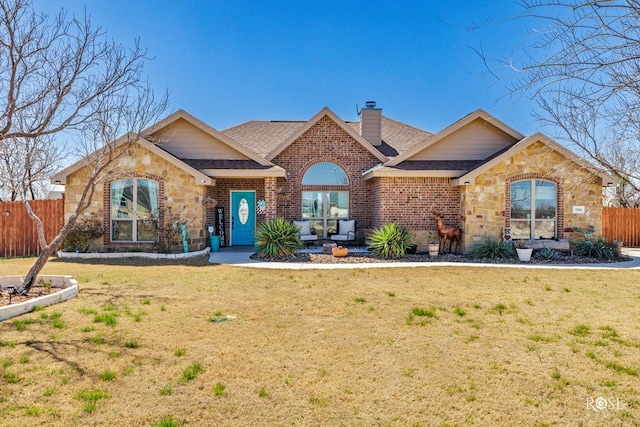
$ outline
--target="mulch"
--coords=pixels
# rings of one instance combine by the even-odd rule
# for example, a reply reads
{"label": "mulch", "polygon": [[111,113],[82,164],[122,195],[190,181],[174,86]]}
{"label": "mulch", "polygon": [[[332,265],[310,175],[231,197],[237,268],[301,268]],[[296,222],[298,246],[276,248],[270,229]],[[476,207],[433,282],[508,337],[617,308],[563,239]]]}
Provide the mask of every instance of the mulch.
{"label": "mulch", "polygon": [[561,265],[565,264],[569,265],[588,264],[613,262],[615,261],[605,261],[593,258],[564,254],[558,260],[544,260],[531,257],[531,262],[521,262],[516,258],[495,260],[482,258],[478,259],[473,259],[461,254],[442,254],[435,257],[431,257],[426,253],[409,254],[400,259],[381,259],[367,253],[350,254],[345,257],[335,257],[331,254],[317,253],[299,253],[297,256],[269,258],[261,257],[255,254],[251,256],[251,259],[267,262],[302,263],[331,264],[368,263],[379,263],[383,262],[388,263],[425,262],[423,263],[436,262],[480,263],[487,264],[491,264],[536,265]]}
{"label": "mulch", "polygon": [[0,290],[0,306],[6,306],[10,304],[14,304],[45,295],[49,294],[51,290],[38,286],[33,288],[25,295],[11,295],[5,290]]}

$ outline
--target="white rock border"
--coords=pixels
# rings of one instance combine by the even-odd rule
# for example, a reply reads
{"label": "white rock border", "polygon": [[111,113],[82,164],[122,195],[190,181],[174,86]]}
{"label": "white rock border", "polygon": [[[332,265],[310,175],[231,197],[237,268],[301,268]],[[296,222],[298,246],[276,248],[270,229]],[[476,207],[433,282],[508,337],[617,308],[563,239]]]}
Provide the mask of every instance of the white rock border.
{"label": "white rock border", "polygon": [[183,253],[167,254],[159,253],[137,252],[117,252],[103,253],[99,252],[81,253],[57,251],[58,258],[96,259],[107,259],[130,258],[164,259],[186,259],[209,254],[211,248],[207,247],[205,249],[198,251]]}
{"label": "white rock border", "polygon": [[[77,281],[72,276],[52,275],[42,275],[37,277],[36,284],[42,280],[51,282],[51,287],[59,289],[58,291],[22,302],[6,306],[0,307],[0,322],[32,311],[35,306],[47,306],[62,302],[74,297],[78,294],[79,290]],[[0,278],[0,286],[4,290],[10,286],[18,288],[22,285],[23,280],[23,276],[6,276]]]}

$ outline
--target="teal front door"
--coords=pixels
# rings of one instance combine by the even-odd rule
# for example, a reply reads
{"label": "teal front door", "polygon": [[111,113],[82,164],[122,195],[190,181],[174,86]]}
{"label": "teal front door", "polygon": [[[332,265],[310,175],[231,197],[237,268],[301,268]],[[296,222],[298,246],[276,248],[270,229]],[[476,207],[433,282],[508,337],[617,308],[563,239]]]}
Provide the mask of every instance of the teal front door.
{"label": "teal front door", "polygon": [[231,245],[249,245],[253,246],[255,241],[255,209],[256,207],[255,192],[247,191],[233,191],[231,194],[231,211],[230,215],[231,227]]}

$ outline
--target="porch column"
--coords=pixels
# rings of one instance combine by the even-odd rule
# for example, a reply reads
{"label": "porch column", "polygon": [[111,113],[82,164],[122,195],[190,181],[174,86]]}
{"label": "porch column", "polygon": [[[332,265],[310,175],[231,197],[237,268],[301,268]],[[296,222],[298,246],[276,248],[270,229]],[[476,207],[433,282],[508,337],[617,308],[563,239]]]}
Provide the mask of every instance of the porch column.
{"label": "porch column", "polygon": [[274,219],[277,215],[277,185],[276,187],[277,179],[274,177],[264,177],[265,193],[265,203],[266,207],[265,220],[269,220]]}

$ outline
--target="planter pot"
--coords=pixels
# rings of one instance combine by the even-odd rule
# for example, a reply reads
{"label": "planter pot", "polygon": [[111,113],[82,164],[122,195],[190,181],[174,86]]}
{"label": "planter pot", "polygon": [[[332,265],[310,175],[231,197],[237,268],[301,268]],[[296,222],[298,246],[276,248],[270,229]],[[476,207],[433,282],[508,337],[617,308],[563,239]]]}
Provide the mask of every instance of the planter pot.
{"label": "planter pot", "polygon": [[406,253],[409,254],[415,254],[417,251],[417,245],[413,244],[406,249]]}
{"label": "planter pot", "polygon": [[348,248],[344,247],[334,247],[336,248],[332,248],[332,253],[334,257],[346,257],[348,254]]}
{"label": "planter pot", "polygon": [[439,244],[428,244],[428,252],[430,257],[433,257],[438,256],[439,252]]}
{"label": "planter pot", "polygon": [[219,236],[215,235],[211,235],[210,238],[211,251],[214,252],[218,252],[220,248],[220,240]]}
{"label": "planter pot", "polygon": [[523,262],[528,262],[530,261],[533,249],[531,248],[518,248],[516,249],[519,260]]}

